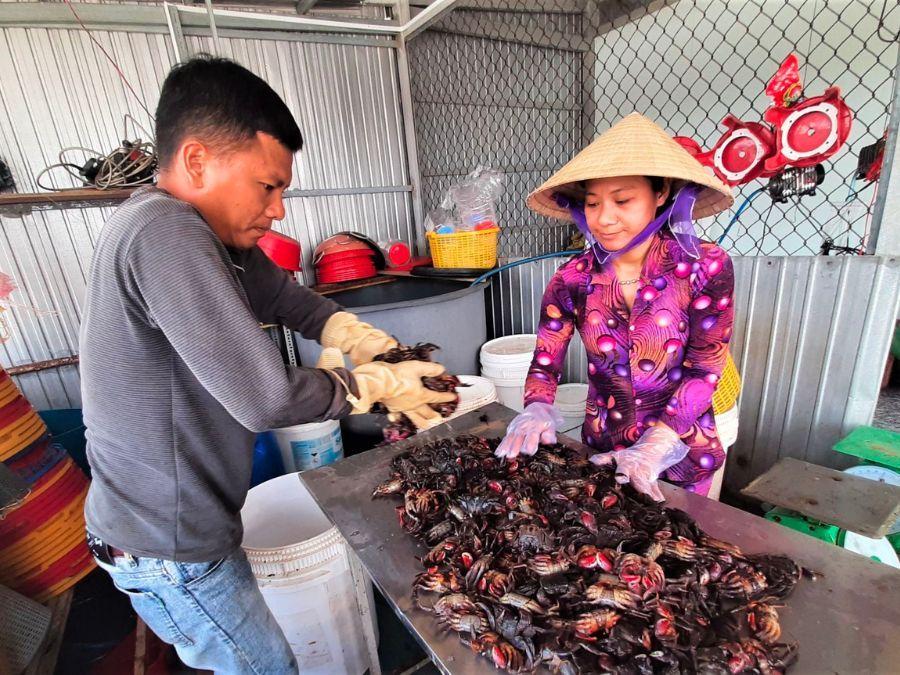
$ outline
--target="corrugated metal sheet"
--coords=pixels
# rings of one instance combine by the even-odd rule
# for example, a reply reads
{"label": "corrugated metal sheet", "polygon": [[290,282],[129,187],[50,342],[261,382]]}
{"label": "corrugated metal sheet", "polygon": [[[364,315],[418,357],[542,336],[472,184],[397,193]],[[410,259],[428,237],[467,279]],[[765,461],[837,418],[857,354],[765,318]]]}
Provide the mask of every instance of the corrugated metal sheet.
{"label": "corrugated metal sheet", "polygon": [[[737,312],[731,352],[740,366],[743,382],[740,406],[740,434],[730,456],[725,478],[728,488],[738,490],[782,457],[793,457],[828,466],[844,468],[842,456],[831,451],[832,444],[852,429],[872,419],[894,322],[900,307],[900,260],[893,258],[851,257],[735,257],[735,304]],[[564,257],[529,263],[501,273],[492,284],[493,335],[498,336],[535,331],[542,292]],[[587,375],[584,351],[577,337],[568,348],[565,381],[585,383]]]}
{"label": "corrugated metal sheet", "polygon": [[[304,135],[304,149],[295,160],[293,186],[308,189],[407,185],[408,179],[403,146],[399,94],[396,82],[396,61],[393,49],[369,47],[302,43],[274,40],[220,39],[221,55],[237,61],[262,77],[282,96],[294,114]],[[187,43],[192,53],[202,52],[215,53],[211,38],[189,37]]]}
{"label": "corrugated metal sheet", "polygon": [[[390,48],[300,43],[291,41],[221,38],[221,53],[242,63],[268,81],[290,106],[305,136],[305,150],[296,157],[292,187],[303,189],[403,188],[409,183],[403,141],[394,51]],[[82,146],[106,152],[120,143],[124,116],[129,112],[145,127],[152,130],[151,120],[115,73],[111,65],[82,31],[2,28],[0,38],[0,154],[9,164],[20,192],[36,191],[34,177],[44,167],[58,161],[57,154],[65,146]],[[40,316],[19,308],[8,312],[14,337],[0,348],[0,363],[8,367],[77,353],[77,334],[87,272],[96,237],[110,209],[94,208],[36,212],[20,218],[0,216],[0,269],[14,276],[20,287],[13,300],[57,313]],[[329,234],[348,229],[362,232],[377,240],[398,239],[412,244],[415,240],[409,191],[343,196],[297,197],[287,200],[287,217],[275,227],[302,241],[305,259],[304,281],[312,283],[310,256],[315,245]],[[155,108],[159,89],[174,59],[167,36],[131,33],[94,32],[151,111]],[[72,367],[21,376],[18,383],[38,408],[80,406],[77,369]],[[213,51],[211,39],[187,38],[192,51]]]}

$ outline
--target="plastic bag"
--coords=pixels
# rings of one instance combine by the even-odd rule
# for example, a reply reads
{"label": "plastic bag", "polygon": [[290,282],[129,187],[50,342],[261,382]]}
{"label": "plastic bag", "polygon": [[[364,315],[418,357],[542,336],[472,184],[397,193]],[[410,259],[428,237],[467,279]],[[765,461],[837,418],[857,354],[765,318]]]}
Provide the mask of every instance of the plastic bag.
{"label": "plastic bag", "polygon": [[442,234],[463,231],[490,229],[498,227],[495,203],[504,190],[505,177],[502,172],[485,166],[479,166],[463,180],[451,186],[445,195],[440,207],[431,211],[427,215],[425,225],[426,231]]}

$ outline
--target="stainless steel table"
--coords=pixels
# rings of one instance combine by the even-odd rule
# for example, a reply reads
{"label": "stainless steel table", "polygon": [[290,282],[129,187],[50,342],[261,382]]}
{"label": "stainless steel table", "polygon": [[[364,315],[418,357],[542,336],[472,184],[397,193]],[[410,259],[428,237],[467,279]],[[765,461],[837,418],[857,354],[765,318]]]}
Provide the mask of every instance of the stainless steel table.
{"label": "stainless steel table", "polygon": [[[824,575],[819,581],[802,580],[780,613],[784,639],[800,641],[800,658],[792,673],[900,673],[900,571],[712,500],[663,484],[668,505],[689,512],[709,534],[736,544],[748,552],[767,552],[788,554],[799,563]],[[470,433],[487,437],[499,437],[515,413],[502,405],[492,404],[405,441],[369,452],[300,475],[318,503],[346,538],[369,575],[402,620],[416,636],[436,664],[444,673],[483,673],[491,670],[489,662],[471,653],[454,634],[441,632],[431,616],[413,607],[410,595],[412,579],[422,568],[416,556],[423,556],[427,549],[400,530],[394,510],[396,499],[370,499],[373,488],[387,477],[389,463],[396,454],[434,439]],[[561,435],[561,443],[587,450],[582,444]]]}

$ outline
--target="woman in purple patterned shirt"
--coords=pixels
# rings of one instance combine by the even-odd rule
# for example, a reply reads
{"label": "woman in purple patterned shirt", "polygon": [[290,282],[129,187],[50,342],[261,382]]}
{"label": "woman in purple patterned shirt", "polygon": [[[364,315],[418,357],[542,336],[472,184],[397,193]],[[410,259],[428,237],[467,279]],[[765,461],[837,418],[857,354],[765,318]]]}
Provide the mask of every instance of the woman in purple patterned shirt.
{"label": "woman in purple patterned shirt", "polygon": [[578,329],[587,354],[589,386],[582,440],[598,452],[590,459],[600,465],[615,461],[618,478],[659,500],[663,499],[656,482],[658,476],[705,495],[714,472],[725,462],[712,411],[712,395],[726,362],[733,321],[733,268],[729,256],[716,245],[698,240],[692,219],[713,215],[733,205],[731,190],[711,175],[656,124],[637,114],[631,114],[598,138],[530,196],[527,204],[538,213],[573,220],[586,237],[587,249],[559,268],[547,287],[542,301],[536,349],[525,387],[525,411],[514,420],[496,454],[508,457],[536,452],[538,441],[555,443],[555,432],[563,419],[553,405],[571,335]]}

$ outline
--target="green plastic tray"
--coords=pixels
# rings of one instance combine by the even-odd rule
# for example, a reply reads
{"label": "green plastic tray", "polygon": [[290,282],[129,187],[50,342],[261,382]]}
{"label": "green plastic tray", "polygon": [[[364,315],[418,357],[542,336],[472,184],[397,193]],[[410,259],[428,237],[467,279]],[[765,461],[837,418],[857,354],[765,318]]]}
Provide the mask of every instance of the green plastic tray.
{"label": "green plastic tray", "polygon": [[843,454],[853,456],[872,463],[900,471],[900,433],[890,431],[867,426],[860,426],[836,444],[832,449]]}

